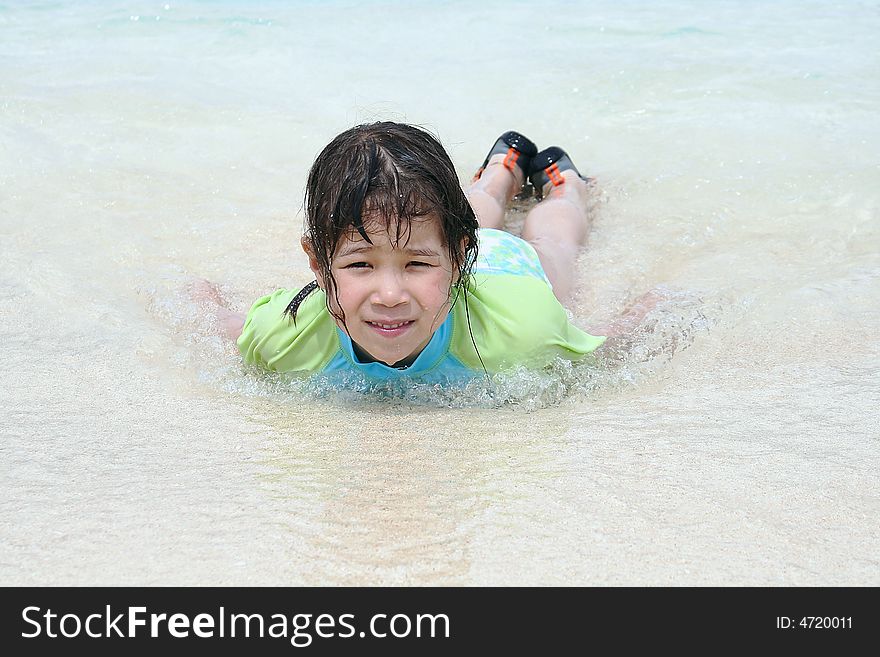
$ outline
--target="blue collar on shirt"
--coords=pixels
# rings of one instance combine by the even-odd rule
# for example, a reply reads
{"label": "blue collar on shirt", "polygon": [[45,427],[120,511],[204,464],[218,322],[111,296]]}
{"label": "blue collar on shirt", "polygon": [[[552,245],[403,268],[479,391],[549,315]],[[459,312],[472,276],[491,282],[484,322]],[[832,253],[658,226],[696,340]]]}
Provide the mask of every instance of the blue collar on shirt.
{"label": "blue collar on shirt", "polygon": [[446,319],[434,333],[428,344],[409,367],[401,369],[395,368],[379,362],[362,363],[355,353],[351,339],[347,334],[337,327],[341,347],[344,354],[357,369],[372,377],[384,379],[394,378],[403,375],[414,375],[423,373],[436,367],[448,352],[452,335],[453,317],[451,310]]}

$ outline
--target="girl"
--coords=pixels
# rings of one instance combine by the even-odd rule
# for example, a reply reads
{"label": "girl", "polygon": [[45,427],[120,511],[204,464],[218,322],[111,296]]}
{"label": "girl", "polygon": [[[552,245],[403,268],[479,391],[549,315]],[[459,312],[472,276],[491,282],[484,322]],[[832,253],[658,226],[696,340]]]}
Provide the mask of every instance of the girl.
{"label": "girl", "polygon": [[[641,319],[651,305],[643,302],[599,335],[589,335],[571,324],[562,305],[572,291],[576,258],[589,230],[587,207],[588,184],[563,150],[553,147],[539,152],[533,143],[517,132],[506,132],[495,142],[465,195],[461,188],[451,160],[439,142],[427,132],[411,125],[382,122],[354,127],[340,134],[321,152],[310,170],[306,192],[306,230],[301,242],[316,280],[298,291],[281,289],[256,301],[246,317],[220,307],[221,325],[236,342],[246,362],[276,371],[331,374],[358,371],[368,379],[414,378],[421,382],[452,383],[521,364],[540,368],[559,356],[573,361],[600,348],[608,335],[621,333]],[[506,204],[523,188],[528,177],[541,202],[527,215],[521,239],[502,230]],[[216,288],[209,294],[222,306]]]}

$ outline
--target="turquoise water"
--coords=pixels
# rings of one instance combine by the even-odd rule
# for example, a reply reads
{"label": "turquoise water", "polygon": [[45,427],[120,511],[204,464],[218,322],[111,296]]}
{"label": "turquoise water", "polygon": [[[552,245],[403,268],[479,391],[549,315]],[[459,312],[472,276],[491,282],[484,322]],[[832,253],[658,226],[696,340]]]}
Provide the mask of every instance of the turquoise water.
{"label": "turquoise water", "polygon": [[[880,355],[880,53],[873,44],[880,25],[880,2],[680,2],[566,2],[549,10],[534,3],[156,2],[0,3],[0,331],[6,351],[1,398],[0,582],[59,584],[878,584],[878,418]],[[394,400],[339,394],[247,372],[186,286],[200,276],[217,282],[239,310],[269,290],[311,280],[299,244],[304,173],[323,144],[351,124],[387,118],[422,124],[438,133],[467,181],[498,133],[517,128],[542,145],[561,145],[599,184],[572,318],[583,327],[604,323],[640,294],[661,284],[671,293],[618,365],[558,368],[545,373],[513,372],[467,394],[417,388]],[[513,207],[508,217],[515,231],[525,208]]]}

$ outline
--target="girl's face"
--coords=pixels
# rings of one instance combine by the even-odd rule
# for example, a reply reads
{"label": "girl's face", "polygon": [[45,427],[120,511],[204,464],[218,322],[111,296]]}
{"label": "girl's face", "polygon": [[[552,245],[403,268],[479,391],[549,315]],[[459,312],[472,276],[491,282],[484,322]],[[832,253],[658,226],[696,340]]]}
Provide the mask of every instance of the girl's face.
{"label": "girl's face", "polygon": [[[346,332],[355,344],[376,360],[392,366],[410,365],[427,345],[436,330],[448,316],[450,290],[453,280],[452,266],[442,238],[439,216],[433,214],[411,220],[409,239],[403,238],[395,246],[389,235],[396,235],[397,226],[392,221],[386,230],[382,222],[367,222],[366,227],[372,245],[357,234],[340,240],[331,262],[331,269],[337,285],[338,303],[331,292],[328,296],[329,306],[335,315],[344,312],[345,326],[337,319],[338,326]],[[304,241],[304,247],[310,258],[310,265],[322,288],[327,290],[308,243]]]}

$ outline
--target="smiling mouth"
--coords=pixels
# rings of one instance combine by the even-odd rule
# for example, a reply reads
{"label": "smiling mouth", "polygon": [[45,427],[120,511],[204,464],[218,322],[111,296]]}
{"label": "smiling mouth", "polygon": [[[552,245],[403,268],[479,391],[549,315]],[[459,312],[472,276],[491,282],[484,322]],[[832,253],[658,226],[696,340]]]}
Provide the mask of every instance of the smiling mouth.
{"label": "smiling mouth", "polygon": [[415,323],[415,319],[409,319],[402,322],[366,322],[370,327],[380,335],[391,337],[396,337],[403,334],[406,331]]}
{"label": "smiling mouth", "polygon": [[368,324],[375,328],[383,330],[395,330],[399,329],[404,328],[414,323],[414,320],[409,320],[400,322],[392,323],[385,323],[381,322],[367,321]]}

